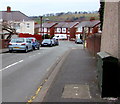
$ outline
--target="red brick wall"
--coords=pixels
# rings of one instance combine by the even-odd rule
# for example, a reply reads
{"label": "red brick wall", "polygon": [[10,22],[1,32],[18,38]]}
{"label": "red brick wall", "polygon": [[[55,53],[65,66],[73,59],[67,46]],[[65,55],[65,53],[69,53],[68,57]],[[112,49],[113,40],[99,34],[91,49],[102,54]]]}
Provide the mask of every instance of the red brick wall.
{"label": "red brick wall", "polygon": [[20,32],[19,37],[33,37],[37,39],[38,40],[42,40],[42,36],[40,35],[34,34],[36,35],[26,34],[21,33]]}
{"label": "red brick wall", "polygon": [[70,41],[72,37],[73,38],[75,39],[76,29],[75,28],[71,28],[70,31]]}
{"label": "red brick wall", "polygon": [[54,27],[51,27],[50,30],[50,36],[54,36]]}
{"label": "red brick wall", "polygon": [[0,49],[7,48],[8,46],[8,44],[10,40],[6,39],[1,39],[0,42]]}
{"label": "red brick wall", "polygon": [[97,53],[100,52],[101,40],[101,34],[97,33],[96,34],[89,36],[86,41],[87,41],[87,48],[92,55],[96,56]]}

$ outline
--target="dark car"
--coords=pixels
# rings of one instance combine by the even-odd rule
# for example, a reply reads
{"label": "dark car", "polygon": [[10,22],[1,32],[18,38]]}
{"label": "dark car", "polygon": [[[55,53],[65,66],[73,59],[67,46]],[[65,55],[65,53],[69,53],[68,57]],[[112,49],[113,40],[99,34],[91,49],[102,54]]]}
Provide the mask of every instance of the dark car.
{"label": "dark car", "polygon": [[52,47],[53,46],[52,43],[51,39],[44,39],[41,44],[41,46],[48,46]]}
{"label": "dark car", "polygon": [[32,41],[32,44],[33,50],[38,49],[38,51],[40,47],[40,43],[35,39],[37,38],[31,37],[28,38]]}
{"label": "dark car", "polygon": [[82,44],[84,42],[80,39],[76,39],[75,42],[77,44]]}

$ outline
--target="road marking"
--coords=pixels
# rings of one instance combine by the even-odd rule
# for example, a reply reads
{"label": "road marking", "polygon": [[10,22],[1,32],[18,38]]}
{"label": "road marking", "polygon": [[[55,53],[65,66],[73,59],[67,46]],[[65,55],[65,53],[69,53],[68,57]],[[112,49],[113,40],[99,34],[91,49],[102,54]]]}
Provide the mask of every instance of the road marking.
{"label": "road marking", "polygon": [[44,47],[40,49],[46,49],[44,50],[49,49],[53,49],[53,47],[47,47],[49,48],[45,47],[47,48]]}
{"label": "road marking", "polygon": [[35,98],[37,97],[43,86],[40,86],[35,93],[35,94],[36,95],[32,96],[31,97],[27,102],[26,104],[32,103]]}
{"label": "road marking", "polygon": [[29,58],[35,57],[37,55],[31,55],[33,56],[29,56]]}
{"label": "road marking", "polygon": [[42,54],[40,53],[39,53],[37,54]]}
{"label": "road marking", "polygon": [[0,71],[3,71],[19,63],[23,62],[23,60],[21,60],[19,61],[14,63],[10,65],[9,65],[1,70]]}

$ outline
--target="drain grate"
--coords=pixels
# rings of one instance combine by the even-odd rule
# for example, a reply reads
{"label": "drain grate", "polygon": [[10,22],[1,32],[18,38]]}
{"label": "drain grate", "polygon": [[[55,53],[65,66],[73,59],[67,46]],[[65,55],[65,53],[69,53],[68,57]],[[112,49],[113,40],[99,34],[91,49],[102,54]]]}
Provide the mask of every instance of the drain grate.
{"label": "drain grate", "polygon": [[75,84],[71,84],[69,85],[65,85],[64,90],[62,96],[62,98],[73,98],[86,99],[91,99],[89,87],[89,85],[83,85]]}

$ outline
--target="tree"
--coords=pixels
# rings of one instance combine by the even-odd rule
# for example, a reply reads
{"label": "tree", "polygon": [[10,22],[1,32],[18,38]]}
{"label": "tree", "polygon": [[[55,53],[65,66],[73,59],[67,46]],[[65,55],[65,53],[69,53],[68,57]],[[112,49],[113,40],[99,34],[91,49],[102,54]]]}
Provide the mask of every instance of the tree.
{"label": "tree", "polygon": [[101,25],[100,28],[102,32],[104,18],[104,12],[105,2],[102,0],[100,2],[100,7],[99,12]]}
{"label": "tree", "polygon": [[[13,34],[17,34],[16,31],[17,30],[13,28],[12,24],[4,21],[2,23],[2,31],[7,31],[8,33],[8,35],[6,39],[10,39],[11,38]],[[6,34],[2,34],[2,39],[4,39],[4,35]]]}

